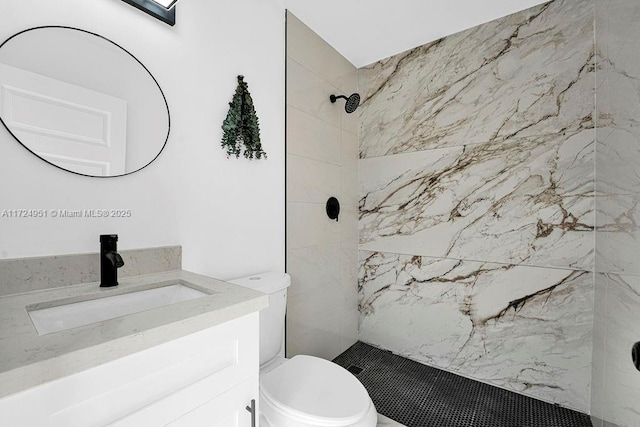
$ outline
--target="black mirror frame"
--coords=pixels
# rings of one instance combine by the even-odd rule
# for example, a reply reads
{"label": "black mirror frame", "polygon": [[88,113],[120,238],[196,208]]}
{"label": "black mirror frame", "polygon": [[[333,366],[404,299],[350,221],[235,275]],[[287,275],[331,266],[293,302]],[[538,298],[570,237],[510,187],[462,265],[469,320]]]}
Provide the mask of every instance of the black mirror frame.
{"label": "black mirror frame", "polygon": [[51,162],[41,157],[29,148],[17,138],[0,116],[0,122],[9,133],[18,143],[35,156],[41,160],[61,170],[81,176],[93,178],[100,178],[104,179],[115,178],[131,175],[144,169],[154,162],[159,157],[166,147],[171,131],[171,118],[169,106],[165,95],[161,87],[156,79],[147,67],[136,57],[126,49],[108,38],[92,32],[78,28],[66,26],[39,26],[23,30],[13,35],[0,44],[0,50],[6,44],[16,37],[27,32],[42,29],[55,28],[71,30],[77,31],[95,36],[106,41],[122,50],[137,62],[150,76],[156,85],[164,101],[167,112],[168,127],[167,131],[167,135],[160,151],[156,154],[154,158],[145,165],[140,168],[133,171],[118,175],[106,176],[88,175],[66,169]]}
{"label": "black mirror frame", "polygon": [[164,8],[150,0],[123,0],[123,1],[136,8],[171,26],[174,26],[176,21],[175,14],[175,6],[169,9]]}

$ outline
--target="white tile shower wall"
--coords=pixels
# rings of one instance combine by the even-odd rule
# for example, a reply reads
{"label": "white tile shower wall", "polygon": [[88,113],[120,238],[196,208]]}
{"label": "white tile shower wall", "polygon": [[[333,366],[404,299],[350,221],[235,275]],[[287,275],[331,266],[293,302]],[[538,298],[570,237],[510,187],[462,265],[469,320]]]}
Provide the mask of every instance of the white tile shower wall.
{"label": "white tile shower wall", "polygon": [[593,314],[594,210],[594,85],[593,0],[557,0],[456,34],[359,69],[359,86],[364,96],[360,117],[359,238],[361,251],[359,281],[360,339],[426,363],[584,412],[589,412]]}
{"label": "white tile shower wall", "polygon": [[[357,305],[358,197],[358,144],[356,115],[346,115],[343,100],[332,105],[328,95],[344,93],[348,95],[357,91],[357,69],[293,15],[289,13],[287,19],[287,246],[287,269],[293,279],[289,290],[287,323],[287,356],[306,354],[332,359],[357,341],[358,316]],[[338,198],[341,204],[341,213],[338,222],[330,220],[325,213],[325,203],[330,196]]]}
{"label": "white tile shower wall", "polygon": [[632,365],[631,346],[640,339],[638,316],[640,309],[640,264],[637,259],[640,248],[640,132],[637,127],[640,122],[640,61],[637,52],[640,47],[640,4],[633,0],[596,0],[596,40],[597,84],[596,109],[597,113],[596,194],[596,274],[594,330],[592,413],[597,419],[593,426],[640,426],[640,373]]}

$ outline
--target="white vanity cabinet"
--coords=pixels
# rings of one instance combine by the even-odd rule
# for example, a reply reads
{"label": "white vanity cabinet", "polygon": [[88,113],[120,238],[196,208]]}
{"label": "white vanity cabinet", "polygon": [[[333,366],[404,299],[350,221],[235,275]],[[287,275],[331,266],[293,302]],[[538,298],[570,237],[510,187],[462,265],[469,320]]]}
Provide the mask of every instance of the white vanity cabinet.
{"label": "white vanity cabinet", "polygon": [[15,427],[33,427],[150,426],[197,426],[252,427],[252,414],[245,408],[256,400],[255,425],[258,425],[259,325],[258,311],[112,361],[26,390],[0,399],[0,425]]}

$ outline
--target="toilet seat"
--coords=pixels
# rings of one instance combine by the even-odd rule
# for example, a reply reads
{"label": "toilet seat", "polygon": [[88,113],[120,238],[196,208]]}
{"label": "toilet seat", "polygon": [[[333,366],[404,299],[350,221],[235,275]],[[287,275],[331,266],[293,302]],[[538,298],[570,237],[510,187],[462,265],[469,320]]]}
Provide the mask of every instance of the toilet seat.
{"label": "toilet seat", "polygon": [[264,400],[262,405],[267,404],[288,419],[308,425],[336,426],[349,426],[354,425],[363,420],[371,412],[373,404],[366,390],[354,376],[343,368],[331,362],[315,357],[298,355],[261,377],[260,384],[261,396]]}

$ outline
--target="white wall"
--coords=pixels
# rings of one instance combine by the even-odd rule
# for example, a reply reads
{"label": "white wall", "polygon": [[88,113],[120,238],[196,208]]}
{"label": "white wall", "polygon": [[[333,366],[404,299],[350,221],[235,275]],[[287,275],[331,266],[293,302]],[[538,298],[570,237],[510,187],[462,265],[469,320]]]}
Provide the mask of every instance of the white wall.
{"label": "white wall", "polygon": [[[264,270],[284,268],[284,10],[277,2],[256,0],[186,0],[178,5],[176,26],[172,28],[118,0],[63,0],[52,2],[37,0],[1,0],[0,5],[0,41],[25,28],[43,25],[62,25],[82,28],[105,36],[126,48],[147,66],[163,88],[171,110],[172,130],[167,147],[158,160],[146,169],[130,176],[112,179],[86,178],[62,171],[46,164],[28,152],[13,139],[4,128],[0,128],[0,209],[87,209],[108,208],[131,209],[133,214],[130,219],[18,219],[0,218],[0,259],[97,251],[99,233],[119,233],[121,249],[177,244],[184,245],[184,268],[223,278]],[[236,74],[245,75],[259,115],[263,145],[269,156],[268,161],[227,160],[220,146],[221,126],[236,85]]]}
{"label": "white wall", "polygon": [[404,51],[478,25],[528,8],[549,0],[428,0],[368,0],[364,1],[350,0],[326,0],[320,1],[298,0],[280,0],[292,12],[358,68]]}

